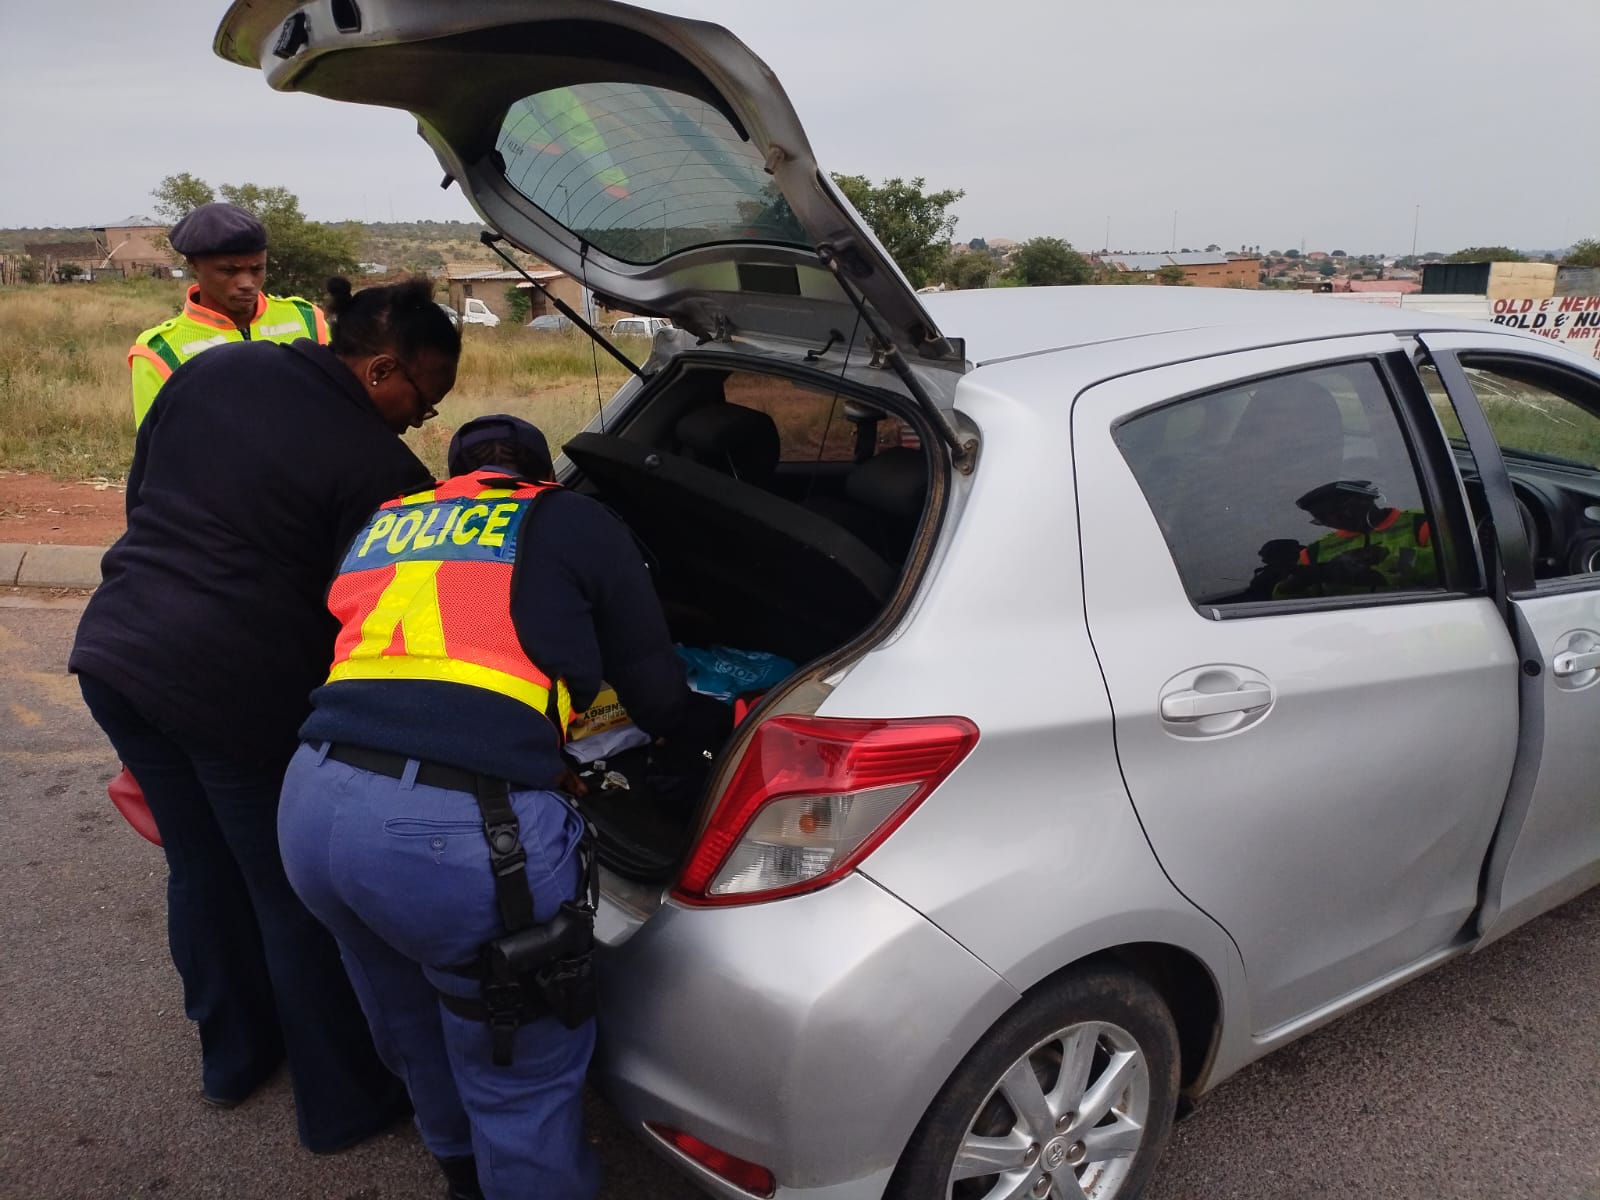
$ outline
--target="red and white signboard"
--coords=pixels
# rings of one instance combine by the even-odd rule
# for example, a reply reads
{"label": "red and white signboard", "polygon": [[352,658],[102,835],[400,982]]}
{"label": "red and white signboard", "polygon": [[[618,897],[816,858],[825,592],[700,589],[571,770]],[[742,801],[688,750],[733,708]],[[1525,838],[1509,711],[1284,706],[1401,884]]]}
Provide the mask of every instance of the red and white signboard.
{"label": "red and white signboard", "polygon": [[1600,296],[1564,296],[1539,299],[1498,299],[1491,301],[1491,320],[1495,323],[1549,338],[1582,355],[1600,358]]}

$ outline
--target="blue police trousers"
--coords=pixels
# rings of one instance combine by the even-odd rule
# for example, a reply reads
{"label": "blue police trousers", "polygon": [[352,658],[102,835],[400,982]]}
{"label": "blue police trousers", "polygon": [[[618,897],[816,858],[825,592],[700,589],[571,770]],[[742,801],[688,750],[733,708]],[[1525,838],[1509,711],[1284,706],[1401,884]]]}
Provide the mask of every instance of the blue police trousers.
{"label": "blue police trousers", "polygon": [[301,1142],[318,1153],[337,1151],[382,1131],[404,1113],[406,1096],[378,1057],[343,969],[336,944],[290,888],[276,845],[276,817],[283,764],[245,762],[155,726],[115,689],[96,677],[78,676],[87,707],[139,784],[161,834],[168,869],[168,927],[170,951],[183,983],[186,1014],[198,1025],[202,1055],[202,1090],[213,1099],[231,1103],[248,1097],[288,1057]]}
{"label": "blue police trousers", "polygon": [[[598,1164],[582,1133],[581,1093],[594,1042],[594,1023],[570,1031],[550,1016],[522,1026],[516,1034],[513,1066],[494,1066],[488,1025],[445,1010],[437,990],[476,997],[477,983],[443,969],[474,961],[484,943],[502,934],[488,852],[475,796],[415,783],[416,761],[399,780],[327,759],[324,746],[304,744],[293,759],[285,779],[279,815],[279,838],[288,879],[309,908],[332,931],[385,1063],[407,1083],[424,1145],[441,1158],[475,1154],[481,1186],[489,1200],[592,1200],[598,1189]],[[578,890],[581,822],[558,793],[516,790],[510,798],[519,822],[536,919],[547,920]]]}

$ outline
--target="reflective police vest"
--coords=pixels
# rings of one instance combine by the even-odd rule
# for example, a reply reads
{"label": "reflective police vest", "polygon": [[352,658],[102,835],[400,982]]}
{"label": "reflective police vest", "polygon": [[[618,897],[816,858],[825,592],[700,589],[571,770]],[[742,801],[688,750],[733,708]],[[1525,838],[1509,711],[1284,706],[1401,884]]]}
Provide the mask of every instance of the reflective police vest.
{"label": "reflective police vest", "polygon": [[557,484],[532,482],[492,471],[480,471],[446,480],[434,488],[384,503],[353,541],[328,592],[328,608],[341,623],[328,685],[350,680],[409,680],[453,683],[485,689],[522,702],[551,720],[564,740],[573,710],[565,680],[552,681],[526,656],[511,616],[511,588],[520,532],[529,508]]}
{"label": "reflective police vest", "polygon": [[[1431,529],[1424,512],[1390,509],[1385,517],[1369,531],[1334,530],[1301,551],[1299,561],[1302,566],[1326,563],[1349,551],[1379,546],[1388,552],[1370,568],[1392,589],[1401,589],[1438,586],[1439,579],[1435,549],[1431,543]],[[1375,585],[1358,583],[1341,584],[1322,582],[1317,586],[1323,595],[1364,593],[1376,590]]]}
{"label": "reflective police vest", "polygon": [[127,354],[131,372],[135,428],[142,422],[161,387],[177,367],[212,346],[245,340],[287,342],[308,338],[325,345],[329,339],[325,316],[317,306],[299,297],[271,297],[258,292],[255,314],[246,332],[239,329],[232,318],[200,305],[197,286],[189,287],[183,312],[140,334]]}

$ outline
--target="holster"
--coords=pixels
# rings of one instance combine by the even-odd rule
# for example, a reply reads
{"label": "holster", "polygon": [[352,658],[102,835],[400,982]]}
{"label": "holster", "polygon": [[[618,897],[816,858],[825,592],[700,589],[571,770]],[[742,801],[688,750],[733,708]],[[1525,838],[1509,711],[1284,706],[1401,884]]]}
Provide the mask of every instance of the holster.
{"label": "holster", "polygon": [[550,921],[535,923],[533,903],[525,872],[526,855],[520,844],[520,826],[510,804],[508,783],[480,777],[474,792],[483,818],[504,935],[485,944],[476,962],[451,969],[451,973],[479,980],[481,996],[475,1000],[440,992],[442,1004],[455,1014],[484,1021],[490,1026],[493,1062],[501,1066],[512,1065],[515,1031],[523,1025],[550,1015],[574,1030],[593,1017],[598,1006],[593,961],[593,925],[599,885],[593,869],[593,830],[586,825],[579,849],[582,872],[578,899],[565,901]]}

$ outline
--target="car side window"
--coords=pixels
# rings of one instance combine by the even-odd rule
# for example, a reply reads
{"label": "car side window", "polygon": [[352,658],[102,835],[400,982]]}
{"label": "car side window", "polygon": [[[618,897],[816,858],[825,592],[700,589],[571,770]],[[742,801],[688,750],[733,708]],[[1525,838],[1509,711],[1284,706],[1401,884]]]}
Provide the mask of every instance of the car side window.
{"label": "car side window", "polygon": [[1334,597],[1357,601],[1374,595],[1437,589],[1442,585],[1431,515],[1388,388],[1374,362],[1355,361],[1250,381],[1143,412],[1119,423],[1112,434],[1161,527],[1189,598],[1200,607]]}
{"label": "car side window", "polygon": [[1592,520],[1600,495],[1600,386],[1588,385],[1537,362],[1498,357],[1484,358],[1462,353],[1459,360],[1493,434],[1517,491],[1538,579],[1559,579],[1600,573],[1600,521]]}

